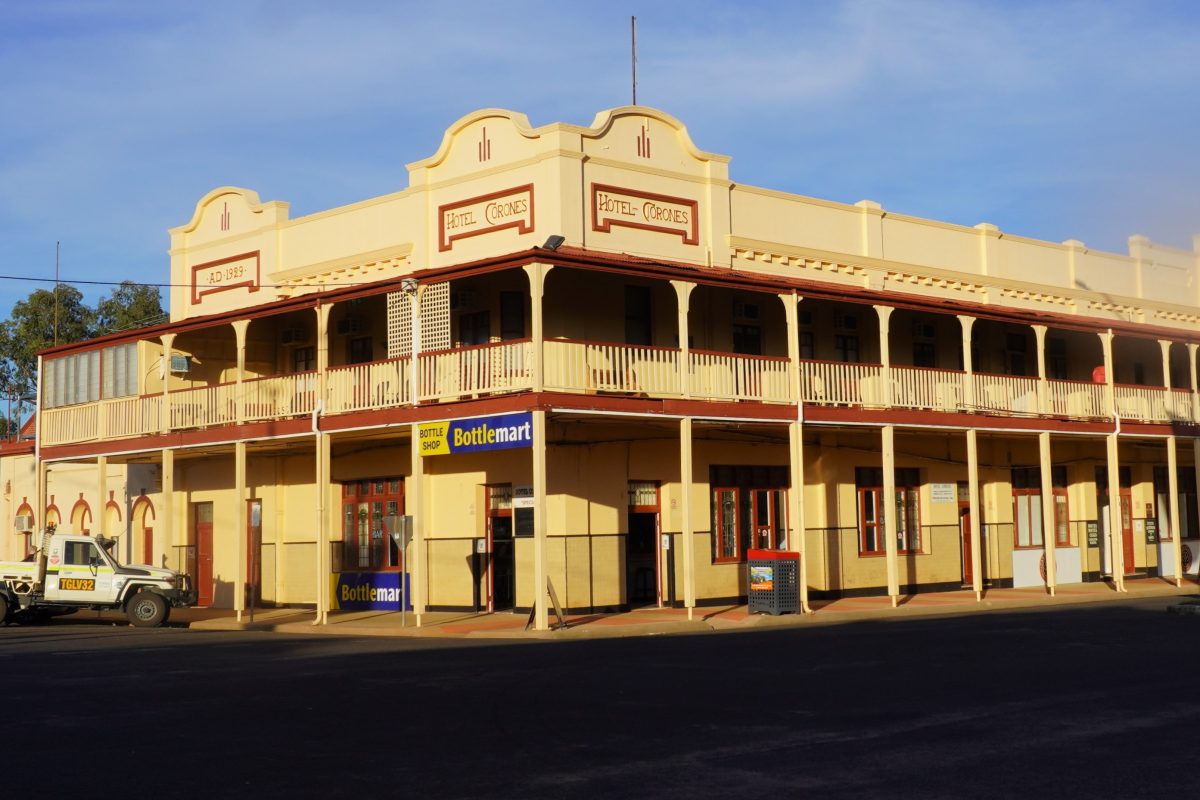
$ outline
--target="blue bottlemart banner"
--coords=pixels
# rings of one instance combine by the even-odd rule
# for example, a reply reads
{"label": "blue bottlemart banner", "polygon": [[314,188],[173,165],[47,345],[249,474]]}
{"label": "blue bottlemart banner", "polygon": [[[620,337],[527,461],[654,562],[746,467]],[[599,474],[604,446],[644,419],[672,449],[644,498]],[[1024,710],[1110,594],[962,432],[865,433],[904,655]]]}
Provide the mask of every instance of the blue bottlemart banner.
{"label": "blue bottlemart banner", "polygon": [[421,455],[426,456],[516,448],[532,448],[532,412],[516,413],[460,420],[423,424],[419,427]]}
{"label": "blue bottlemart banner", "polygon": [[[382,610],[399,611],[401,594],[401,572],[345,572],[331,574],[332,610]],[[411,610],[411,584],[404,585],[406,597],[405,609]]]}

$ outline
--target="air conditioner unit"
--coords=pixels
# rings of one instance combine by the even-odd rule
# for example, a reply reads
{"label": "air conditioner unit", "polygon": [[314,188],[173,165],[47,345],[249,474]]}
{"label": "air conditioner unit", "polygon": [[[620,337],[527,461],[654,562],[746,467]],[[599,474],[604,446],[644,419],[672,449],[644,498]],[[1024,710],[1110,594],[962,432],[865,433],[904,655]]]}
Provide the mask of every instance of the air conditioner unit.
{"label": "air conditioner unit", "polygon": [[307,338],[307,332],[305,328],[301,326],[294,326],[296,327],[285,328],[280,331],[280,345],[296,345],[304,343]]}
{"label": "air conditioner unit", "polygon": [[747,320],[755,320],[759,319],[759,308],[757,304],[740,301],[734,301],[733,314],[735,318]]}
{"label": "air conditioner unit", "polygon": [[839,313],[835,315],[834,327],[839,330],[852,331],[858,330],[858,318],[849,314]]}
{"label": "air conditioner unit", "polygon": [[450,308],[456,310],[466,310],[476,308],[479,302],[478,292],[471,290],[458,290],[450,293]]}
{"label": "air conditioner unit", "polygon": [[336,331],[337,335],[347,335],[363,333],[367,330],[366,319],[356,316],[347,316],[337,321],[336,326]]}
{"label": "air conditioner unit", "polygon": [[172,373],[186,373],[190,371],[192,357],[187,355],[182,355],[174,354],[170,356],[169,368]]}
{"label": "air conditioner unit", "polygon": [[15,517],[14,526],[16,532],[24,534],[25,533],[31,533],[33,530],[33,519],[31,515],[19,515]]}

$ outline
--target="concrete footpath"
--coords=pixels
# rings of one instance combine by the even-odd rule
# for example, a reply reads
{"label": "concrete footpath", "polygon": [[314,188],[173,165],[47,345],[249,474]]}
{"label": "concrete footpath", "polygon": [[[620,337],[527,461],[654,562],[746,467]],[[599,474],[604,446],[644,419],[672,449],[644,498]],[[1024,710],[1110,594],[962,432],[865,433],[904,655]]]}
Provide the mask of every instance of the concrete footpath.
{"label": "concrete footpath", "polygon": [[[566,627],[548,631],[525,630],[527,615],[510,613],[432,612],[423,615],[418,628],[413,613],[366,611],[331,611],[326,624],[314,624],[315,612],[310,609],[282,608],[256,609],[253,620],[246,611],[240,620],[229,609],[179,609],[172,612],[171,622],[195,630],[260,630],[293,634],[558,640],[747,630],[839,624],[868,620],[887,621],[1096,603],[1117,603],[1139,599],[1179,597],[1180,603],[1172,609],[1200,612],[1200,587],[1191,579],[1179,587],[1161,578],[1127,579],[1125,593],[1118,595],[1108,583],[1077,584],[1058,588],[1052,597],[1043,588],[989,589],[979,602],[972,591],[924,593],[903,597],[894,609],[888,597],[856,597],[812,602],[813,613],[774,616],[748,613],[747,605],[696,607],[690,620],[684,608],[649,608],[617,613],[567,616]],[[552,613],[551,625],[558,624]]]}

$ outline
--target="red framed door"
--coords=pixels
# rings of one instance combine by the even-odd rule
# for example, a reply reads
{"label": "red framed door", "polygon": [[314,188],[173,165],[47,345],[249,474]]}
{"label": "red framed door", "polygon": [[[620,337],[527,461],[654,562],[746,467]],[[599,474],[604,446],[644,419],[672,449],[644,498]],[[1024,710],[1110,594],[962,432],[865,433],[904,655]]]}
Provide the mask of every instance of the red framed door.
{"label": "red framed door", "polygon": [[1135,571],[1135,562],[1132,523],[1132,506],[1131,493],[1129,489],[1121,488],[1120,493],[1120,505],[1123,555],[1124,567],[1124,574],[1129,575]]}
{"label": "red framed door", "polygon": [[153,565],[153,527],[145,527],[143,531],[143,543],[142,564]]}
{"label": "red framed door", "polygon": [[195,578],[198,596],[197,606],[212,606],[214,599],[213,544],[212,502],[193,503],[193,543],[195,563],[193,574]]}
{"label": "red framed door", "polygon": [[257,499],[247,500],[247,586],[246,591],[248,600],[252,599],[255,604],[261,603],[262,596],[261,591],[261,500]]}
{"label": "red framed door", "polygon": [[963,584],[973,584],[974,580],[973,569],[973,556],[971,530],[971,519],[969,507],[965,508],[960,506],[960,533],[961,543]]}

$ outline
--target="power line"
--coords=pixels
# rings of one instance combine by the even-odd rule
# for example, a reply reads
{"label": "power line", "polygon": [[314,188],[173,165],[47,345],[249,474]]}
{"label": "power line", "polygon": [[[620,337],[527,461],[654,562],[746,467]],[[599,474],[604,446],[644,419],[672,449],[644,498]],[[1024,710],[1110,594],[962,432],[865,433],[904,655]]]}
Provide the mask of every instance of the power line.
{"label": "power line", "polygon": [[[112,281],[77,279],[73,280],[11,275],[0,275],[0,280],[6,280],[61,284],[80,285],[117,286],[126,285],[153,288],[192,288],[193,284],[187,283],[163,283],[132,281]],[[316,284],[272,284],[264,283],[257,285],[261,288],[300,288],[311,285],[328,286],[358,286],[378,283],[382,281],[322,281]]]}

